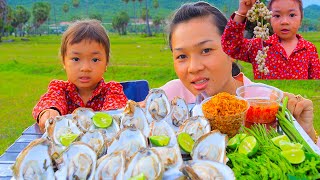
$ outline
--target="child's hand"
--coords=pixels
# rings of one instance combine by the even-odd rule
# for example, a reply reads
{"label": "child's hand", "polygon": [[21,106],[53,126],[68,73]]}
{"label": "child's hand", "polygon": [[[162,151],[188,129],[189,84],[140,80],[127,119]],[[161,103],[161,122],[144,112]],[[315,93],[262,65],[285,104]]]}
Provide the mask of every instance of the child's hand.
{"label": "child's hand", "polygon": [[58,111],[53,109],[47,109],[43,110],[45,112],[40,116],[39,120],[39,124],[40,130],[43,134],[45,130],[45,124],[47,120],[48,119],[52,117],[55,117],[60,115]]}
{"label": "child's hand", "polygon": [[257,0],[239,0],[239,6],[238,13],[243,14],[241,15],[246,15],[248,11],[249,10],[250,10],[252,6],[253,6],[256,1]]}
{"label": "child's hand", "polygon": [[295,95],[290,93],[286,93],[285,91],[284,96],[288,96],[288,103],[287,107],[292,114],[309,136],[313,139],[315,138],[315,131],[313,125],[314,114],[313,113],[313,104],[311,100],[303,98],[303,97],[299,95]]}

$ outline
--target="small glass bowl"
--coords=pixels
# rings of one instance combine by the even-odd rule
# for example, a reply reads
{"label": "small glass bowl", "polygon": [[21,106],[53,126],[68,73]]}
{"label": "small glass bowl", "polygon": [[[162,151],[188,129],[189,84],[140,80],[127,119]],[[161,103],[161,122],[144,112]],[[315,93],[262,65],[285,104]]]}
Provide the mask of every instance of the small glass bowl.
{"label": "small glass bowl", "polygon": [[207,112],[202,108],[204,104],[212,98],[212,97],[207,98],[202,101],[201,103],[201,107],[203,114],[208,120],[210,122],[211,128],[212,130],[217,129],[222,133],[227,134],[229,138],[232,137],[238,133],[241,127],[244,123],[244,122],[249,105],[247,101],[245,99],[236,96],[236,98],[240,100],[244,100],[246,104],[246,109],[243,111],[236,114],[223,116],[221,115],[213,115],[208,112]]}
{"label": "small glass bowl", "polygon": [[237,96],[241,97],[245,99],[249,102],[250,106],[247,112],[246,117],[246,122],[253,123],[260,123],[267,124],[272,123],[276,121],[276,115],[278,111],[279,107],[279,105],[283,97],[283,92],[280,90],[274,87],[259,83],[254,83],[256,84],[252,84],[244,86],[239,87],[236,91]]}

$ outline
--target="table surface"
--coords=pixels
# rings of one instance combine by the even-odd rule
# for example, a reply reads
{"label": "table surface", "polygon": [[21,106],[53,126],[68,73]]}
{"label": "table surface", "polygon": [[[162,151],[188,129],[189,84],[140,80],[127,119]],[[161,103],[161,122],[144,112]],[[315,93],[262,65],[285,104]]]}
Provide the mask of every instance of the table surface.
{"label": "table surface", "polygon": [[31,126],[24,130],[21,136],[5,151],[5,153],[0,156],[0,179],[11,179],[12,175],[12,172],[11,167],[15,161],[18,155],[30,142],[34,140],[42,137],[42,133],[41,133],[38,125],[36,124],[31,125]]}
{"label": "table surface", "polygon": [[[35,123],[23,131],[22,135],[0,156],[0,180],[4,180],[11,179],[12,177],[12,172],[11,168],[20,152],[32,141],[34,140],[42,137],[42,133],[40,131],[38,124]],[[117,114],[122,112],[122,110],[114,110],[112,111],[107,111],[108,113],[113,114]],[[188,108],[191,109],[193,108],[194,104],[188,104]]]}

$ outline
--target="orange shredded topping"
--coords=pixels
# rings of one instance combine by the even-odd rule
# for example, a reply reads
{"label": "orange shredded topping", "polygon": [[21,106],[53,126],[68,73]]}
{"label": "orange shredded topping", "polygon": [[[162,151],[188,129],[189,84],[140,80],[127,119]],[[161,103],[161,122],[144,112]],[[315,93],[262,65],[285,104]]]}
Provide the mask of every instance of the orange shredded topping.
{"label": "orange shredded topping", "polygon": [[230,116],[238,114],[244,112],[248,107],[247,102],[244,100],[239,99],[235,96],[225,92],[223,92],[214,96],[209,100],[203,104],[202,109],[205,113],[210,114],[211,117],[216,116]]}

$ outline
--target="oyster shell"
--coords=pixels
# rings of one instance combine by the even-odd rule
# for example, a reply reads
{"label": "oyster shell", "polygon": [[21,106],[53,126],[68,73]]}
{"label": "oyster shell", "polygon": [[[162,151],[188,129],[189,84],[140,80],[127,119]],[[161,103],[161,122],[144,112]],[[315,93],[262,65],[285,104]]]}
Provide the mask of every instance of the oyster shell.
{"label": "oyster shell", "polygon": [[191,161],[188,161],[184,167],[183,166],[182,171],[188,178],[193,179],[199,180],[197,179],[215,180],[219,179],[223,180],[225,179],[230,180],[234,180],[235,178],[233,171],[227,165],[220,163],[212,161],[206,160],[195,160]]}
{"label": "oyster shell", "polygon": [[121,121],[120,128],[128,127],[132,127],[133,126],[140,130],[146,137],[149,135],[150,130],[148,122],[144,112],[136,102],[131,100],[128,100],[127,104],[124,111]]}
{"label": "oyster shell", "polygon": [[142,173],[143,173],[147,180],[148,179],[162,179],[163,171],[164,173],[164,168],[160,158],[158,154],[154,149],[142,148],[137,152],[135,153],[128,165],[127,170],[126,168],[124,179],[128,179],[131,177],[136,176]]}
{"label": "oyster shell", "polygon": [[73,120],[76,122],[80,129],[81,130],[84,132],[95,129],[95,127],[93,123],[92,118],[95,114],[93,110],[94,109],[88,108],[79,107],[73,111],[72,116]]}
{"label": "oyster shell", "polygon": [[226,151],[226,149],[228,138],[226,134],[219,133],[221,132],[217,130],[214,130],[209,133],[205,134],[198,139],[195,143],[192,150],[191,155],[192,159],[195,160],[199,159],[202,160],[209,160],[218,162],[226,164],[227,160]]}
{"label": "oyster shell", "polygon": [[107,153],[108,154],[115,153],[113,152],[125,150],[124,151],[126,152],[126,158],[129,159],[130,159],[133,154],[137,152],[140,148],[145,147],[143,148],[147,147],[147,141],[145,137],[140,130],[134,127],[128,127],[130,128],[125,128],[120,131],[119,131],[117,135],[108,148]]}
{"label": "oyster shell", "polygon": [[101,131],[99,130],[93,130],[85,133],[80,139],[80,141],[85,143],[89,145],[96,153],[98,157],[99,157],[106,153],[107,147],[105,141],[105,137]]}
{"label": "oyster shell", "polygon": [[58,171],[56,171],[55,175],[56,179],[89,179],[89,180],[93,179],[97,161],[97,156],[93,149],[89,146],[86,144],[82,142],[76,142],[71,144],[68,148],[62,155],[61,159],[59,159],[55,162],[58,164]]}
{"label": "oyster shell", "polygon": [[[171,147],[176,146],[178,146],[176,137],[175,132],[169,124],[165,121],[159,120],[155,120],[157,121],[152,121],[152,123],[150,125],[150,136],[166,136],[170,137],[170,140],[167,146]],[[153,146],[152,143],[151,144],[150,142],[151,146]]]}
{"label": "oyster shell", "polygon": [[97,168],[95,174],[95,180],[114,179],[118,180],[122,180],[124,175],[126,159],[125,156],[125,152],[123,151],[119,151],[108,155],[106,155],[98,159]]}
{"label": "oyster shell", "polygon": [[164,171],[163,178],[164,179],[176,179],[176,177],[179,177],[183,175],[180,171],[181,166],[182,168],[183,161],[180,150],[180,148],[176,146],[171,147],[165,146],[167,147],[154,147],[150,148],[153,149],[157,151],[161,159],[162,164],[163,162],[165,173]]}
{"label": "oyster shell", "polygon": [[150,123],[154,120],[161,120],[165,118],[170,112],[170,108],[171,109],[169,101],[165,93],[162,89],[151,89],[149,92],[148,96],[146,98],[146,116],[148,120],[149,124]]}
{"label": "oyster shell", "polygon": [[171,110],[171,117],[166,119],[170,121],[169,122],[167,121],[173,128],[176,132],[178,130],[179,126],[181,126],[184,122],[185,120],[189,118],[189,112],[188,107],[184,99],[177,97],[176,97],[172,100],[171,105],[172,109]]}
{"label": "oyster shell", "polygon": [[56,116],[58,117],[48,119],[46,123],[47,123],[47,125],[46,132],[48,137],[55,145],[65,148],[61,143],[60,141],[60,137],[65,134],[71,134],[69,133],[77,134],[79,137],[82,133],[81,131],[77,126],[72,120],[67,118],[67,116]]}
{"label": "oyster shell", "polygon": [[193,116],[186,120],[183,125],[181,125],[179,129],[178,134],[182,132],[186,132],[187,133],[191,136],[194,141],[197,141],[201,136],[210,132],[211,131],[211,127],[209,122],[205,117],[201,116]]}
{"label": "oyster shell", "polygon": [[[19,180],[22,179],[54,179],[54,172],[51,158],[49,154],[49,144],[50,142],[46,139],[41,138],[33,141],[23,150],[21,152],[16,159],[16,161],[12,168],[14,178]],[[40,154],[38,153],[41,152]]]}

